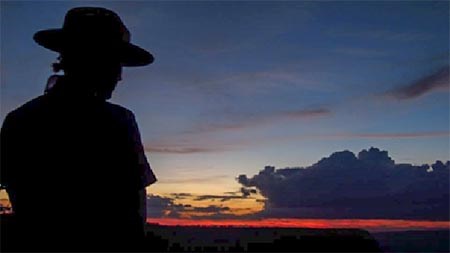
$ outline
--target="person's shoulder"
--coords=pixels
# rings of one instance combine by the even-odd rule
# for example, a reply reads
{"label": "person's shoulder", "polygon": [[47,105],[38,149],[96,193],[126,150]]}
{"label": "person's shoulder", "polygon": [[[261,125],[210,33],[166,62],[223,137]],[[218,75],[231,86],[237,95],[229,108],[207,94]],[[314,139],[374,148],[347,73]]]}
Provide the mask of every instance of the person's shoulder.
{"label": "person's shoulder", "polygon": [[126,118],[134,118],[134,113],[130,110],[120,105],[105,101],[105,106],[113,115]]}
{"label": "person's shoulder", "polygon": [[5,120],[8,119],[8,121],[17,120],[27,116],[28,115],[34,115],[35,112],[40,110],[45,106],[46,102],[46,97],[45,95],[41,95],[23,104],[15,109],[11,111],[6,115]]}

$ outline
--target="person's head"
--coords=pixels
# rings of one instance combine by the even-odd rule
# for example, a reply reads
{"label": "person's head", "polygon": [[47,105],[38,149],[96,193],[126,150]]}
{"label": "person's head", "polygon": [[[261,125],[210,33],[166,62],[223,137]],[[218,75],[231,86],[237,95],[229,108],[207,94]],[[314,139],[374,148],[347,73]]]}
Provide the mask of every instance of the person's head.
{"label": "person's head", "polygon": [[69,50],[66,52],[62,52],[59,58],[59,63],[55,63],[53,66],[55,72],[64,71],[64,75],[67,79],[71,80],[71,84],[77,86],[76,88],[82,90],[87,93],[94,94],[98,97],[109,99],[117,84],[122,78],[122,64],[119,55],[113,51],[115,50],[102,48],[103,49],[89,50]]}
{"label": "person's head", "polygon": [[80,89],[89,92],[106,99],[110,98],[113,90],[121,79],[122,67],[127,67],[144,66],[153,62],[153,57],[150,53],[143,49],[130,43],[130,33],[120,19],[118,15],[111,11],[103,8],[85,7],[71,9],[66,15],[63,28],[39,31],[34,36],[35,41],[39,44],[49,49],[60,53],[60,62],[53,65],[56,71],[63,70],[66,77],[78,85]]}

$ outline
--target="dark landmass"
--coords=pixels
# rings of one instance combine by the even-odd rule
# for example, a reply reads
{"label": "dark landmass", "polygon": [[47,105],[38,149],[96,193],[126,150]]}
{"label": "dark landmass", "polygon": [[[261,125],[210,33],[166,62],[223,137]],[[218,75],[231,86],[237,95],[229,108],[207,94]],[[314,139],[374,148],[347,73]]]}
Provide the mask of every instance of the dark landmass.
{"label": "dark landmass", "polygon": [[[155,224],[148,224],[146,228],[146,236],[145,245],[140,249],[144,252],[300,252],[381,252],[378,244],[368,231],[358,229],[317,229],[295,228],[265,228],[233,227],[203,227],[173,226],[162,226]],[[8,232],[13,229],[7,215],[1,215],[0,219],[1,227],[1,252],[5,252],[5,245],[8,239]],[[24,231],[25,234],[30,231]]]}
{"label": "dark landmass", "polygon": [[[320,229],[298,228],[284,228],[224,227],[180,226],[161,226],[157,224],[147,224],[146,231],[146,240],[142,251],[149,252],[450,252],[450,230],[416,231],[381,232],[372,233],[359,229]],[[5,252],[5,245],[8,232],[12,227],[8,220],[9,215],[0,215],[1,231],[1,252]]]}
{"label": "dark landmass", "polygon": [[368,231],[358,229],[319,229],[297,228],[265,228],[233,227],[171,226],[160,226],[153,224],[149,224],[147,228],[148,243],[153,245],[154,251],[184,252],[381,252],[378,244]]}
{"label": "dark landmass", "polygon": [[382,251],[387,252],[450,252],[450,230],[438,230],[434,231],[410,231],[390,232],[372,233],[373,236],[378,242]]}

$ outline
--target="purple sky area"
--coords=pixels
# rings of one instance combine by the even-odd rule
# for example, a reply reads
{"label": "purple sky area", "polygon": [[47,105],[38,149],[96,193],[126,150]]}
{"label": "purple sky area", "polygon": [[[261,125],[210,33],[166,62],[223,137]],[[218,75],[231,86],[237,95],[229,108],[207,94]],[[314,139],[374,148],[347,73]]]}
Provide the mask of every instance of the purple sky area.
{"label": "purple sky area", "polygon": [[[204,194],[236,193],[244,185],[235,178],[240,175],[255,175],[268,164],[278,168],[308,166],[337,151],[348,150],[357,153],[372,146],[389,151],[389,155],[396,163],[423,164],[449,160],[449,1],[417,1],[349,2],[331,1],[309,2],[215,2],[129,1],[99,2],[55,1],[1,1],[1,104],[0,123],[10,110],[41,94],[51,70],[50,65],[58,55],[39,46],[31,38],[37,30],[61,27],[66,10],[79,6],[102,6],[116,11],[132,33],[132,41],[154,53],[155,63],[147,67],[124,69],[123,78],[111,100],[132,110],[136,115],[150,162],[159,179],[158,183],[148,189],[153,194],[173,199],[174,193]],[[253,184],[267,198],[264,186]],[[199,203],[199,207],[211,207],[211,202]]]}

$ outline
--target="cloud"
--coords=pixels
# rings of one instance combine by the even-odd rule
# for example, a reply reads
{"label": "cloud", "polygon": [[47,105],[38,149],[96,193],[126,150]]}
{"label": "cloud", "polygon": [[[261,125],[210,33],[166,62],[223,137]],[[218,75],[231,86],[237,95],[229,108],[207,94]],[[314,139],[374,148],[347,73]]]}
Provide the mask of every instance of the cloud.
{"label": "cloud", "polygon": [[432,131],[428,132],[419,132],[403,133],[399,132],[395,133],[348,133],[336,134],[331,137],[342,138],[353,138],[376,139],[391,139],[396,138],[394,139],[402,138],[400,139],[407,138],[405,139],[413,138],[417,138],[440,137],[446,137],[450,136],[450,131]]}
{"label": "cloud", "polygon": [[190,210],[196,212],[214,213],[221,213],[221,212],[230,210],[230,208],[225,206],[222,206],[210,205],[206,207],[194,207]]}
{"label": "cloud", "polygon": [[176,204],[174,203],[173,199],[156,195],[148,195],[146,204],[147,206],[147,217],[151,218],[168,217],[179,217],[179,212],[183,210],[185,207],[184,205]]}
{"label": "cloud", "polygon": [[[176,199],[180,199],[179,196],[186,197],[194,197],[194,195],[181,193],[182,194],[176,194],[174,198],[155,195],[147,195],[147,218],[202,218],[206,217],[210,218],[229,217],[238,217],[231,212],[236,210],[240,208],[231,208],[227,206],[219,205],[215,205],[211,204],[206,206],[197,206],[190,204],[179,204],[175,202]],[[200,195],[193,199],[195,204],[195,201],[201,201],[217,197],[213,195]],[[222,196],[225,198],[228,196]],[[237,195],[232,197],[238,197]],[[203,196],[206,198],[201,198]]]}
{"label": "cloud", "polygon": [[345,47],[341,48],[337,48],[332,51],[334,52],[345,55],[349,56],[358,57],[366,57],[370,58],[377,57],[383,57],[388,55],[388,53],[384,51],[381,51],[378,49],[364,48],[354,47]]}
{"label": "cloud", "polygon": [[449,220],[449,183],[450,161],[443,163],[438,161],[431,166],[427,165],[417,166],[409,164],[397,164],[388,155],[387,151],[381,151],[376,148],[361,151],[357,156],[349,151],[336,152],[313,165],[305,168],[291,168],[277,169],[271,166],[267,166],[256,175],[249,177],[241,174],[236,180],[245,187],[256,187],[263,196],[267,198],[265,208],[259,215],[263,217],[306,218],[355,218]]}
{"label": "cloud", "polygon": [[[206,195],[187,193],[172,193],[167,196],[149,195],[147,197],[147,218],[208,218],[212,219],[227,218],[233,218],[252,217],[248,214],[256,213],[261,208],[262,204],[256,204],[261,196],[257,194],[256,189],[243,187],[238,191],[230,192],[219,195],[206,194]],[[228,202],[233,200],[240,200],[239,204]],[[218,202],[216,200],[220,201],[220,204],[214,204]]]}
{"label": "cloud", "polygon": [[190,193],[171,193],[170,196],[174,198],[172,199],[186,199],[191,197],[193,195]]}
{"label": "cloud", "polygon": [[192,147],[188,147],[160,146],[154,146],[150,147],[145,147],[145,152],[162,153],[183,154],[205,153],[209,152],[213,152],[222,151],[221,149],[211,148]]}
{"label": "cloud", "polygon": [[258,127],[262,125],[268,124],[272,124],[275,122],[307,119],[328,116],[332,114],[330,110],[326,108],[316,108],[312,109],[304,109],[294,110],[280,111],[269,113],[262,114],[244,115],[231,115],[228,121],[233,123],[226,123],[228,122],[220,123],[208,124],[200,126],[186,132],[191,134],[208,132],[240,130],[241,129]]}
{"label": "cloud", "polygon": [[184,155],[202,153],[222,152],[239,149],[252,144],[253,141],[245,140],[229,142],[225,141],[216,142],[210,139],[198,137],[202,135],[213,132],[223,132],[244,130],[248,128],[255,128],[281,122],[307,119],[311,119],[328,116],[333,113],[327,108],[318,108],[280,111],[264,113],[247,114],[243,113],[223,113],[221,122],[204,122],[191,128],[181,133],[180,137],[169,137],[163,140],[157,140],[145,145],[145,151],[153,153],[179,154]]}
{"label": "cloud", "polygon": [[243,197],[247,197],[253,194],[257,194],[257,191],[258,190],[249,188],[241,187],[241,190],[240,188]]}
{"label": "cloud", "polygon": [[211,215],[225,211],[229,210],[229,208],[215,205],[210,205],[206,207],[199,207],[193,206],[189,204],[179,204],[175,203],[174,199],[169,197],[164,197],[156,195],[147,195],[147,218],[175,218],[186,217],[186,213],[193,213],[199,216],[207,215]]}
{"label": "cloud", "polygon": [[[218,76],[211,79],[200,82],[192,83],[203,90],[210,88],[213,88],[217,91],[225,92],[230,95],[244,94],[253,96],[256,94],[272,94],[277,91],[286,89],[299,88],[304,91],[307,90],[322,91],[331,89],[330,84],[319,82],[316,78],[312,78],[309,71],[306,71],[304,66],[301,68],[288,65],[280,66],[278,64],[277,68],[266,70],[230,73],[224,76]],[[306,64],[311,64],[311,61],[303,63]]]}
{"label": "cloud", "polygon": [[[193,178],[177,179],[173,179],[159,180],[158,183],[173,184],[195,183],[208,183],[220,180],[226,179],[230,176],[226,175],[212,175],[214,176],[200,177]],[[187,196],[185,195],[184,195],[185,197]]]}
{"label": "cloud", "polygon": [[277,115],[272,115],[272,118],[277,118],[281,119],[283,118],[292,119],[298,119],[315,117],[324,116],[331,114],[330,110],[329,109],[321,108],[317,108],[319,109],[303,110],[299,110],[282,112]]}
{"label": "cloud", "polygon": [[[412,132],[383,132],[379,133],[375,132],[359,132],[354,133],[348,132],[342,132],[327,134],[323,134],[309,133],[301,135],[289,136],[268,137],[263,139],[243,140],[245,139],[236,140],[231,143],[213,143],[202,144],[206,148],[187,148],[186,144],[182,144],[177,148],[174,146],[168,149],[148,148],[144,149],[148,152],[179,154],[193,154],[200,153],[221,152],[246,148],[255,145],[261,145],[265,143],[273,143],[293,140],[300,141],[314,139],[326,140],[343,139],[410,139],[425,138],[448,137],[450,136],[450,131],[446,130],[447,131],[434,131]],[[240,129],[239,125],[234,127],[217,126],[212,126],[211,124],[209,131]],[[193,140],[191,144],[193,146],[199,145]],[[208,131],[205,127],[203,133]],[[192,152],[188,152],[189,149]]]}
{"label": "cloud", "polygon": [[222,202],[228,201],[232,199],[240,199],[244,198],[243,196],[239,196],[221,195],[199,195],[194,199],[195,201],[212,200],[216,200],[216,199],[221,201]]}
{"label": "cloud", "polygon": [[448,91],[450,87],[449,80],[449,66],[446,66],[434,73],[419,79],[408,85],[396,88],[392,90],[387,91],[384,95],[395,99],[402,100],[413,99],[434,91],[439,90],[443,90]]}
{"label": "cloud", "polygon": [[219,200],[223,202],[235,199],[244,199],[249,198],[253,194],[257,194],[257,190],[252,188],[241,187],[240,191],[240,195],[237,195],[234,193],[230,195],[199,195],[194,199],[195,201],[212,200]]}
{"label": "cloud", "polygon": [[411,31],[402,31],[404,32],[380,29],[376,30],[372,29],[368,30],[358,30],[348,31],[348,29],[338,29],[334,28],[333,30],[329,30],[327,33],[332,36],[342,37],[357,38],[363,38],[369,40],[392,41],[408,42],[415,41],[424,41],[432,39],[434,36],[430,33]]}

